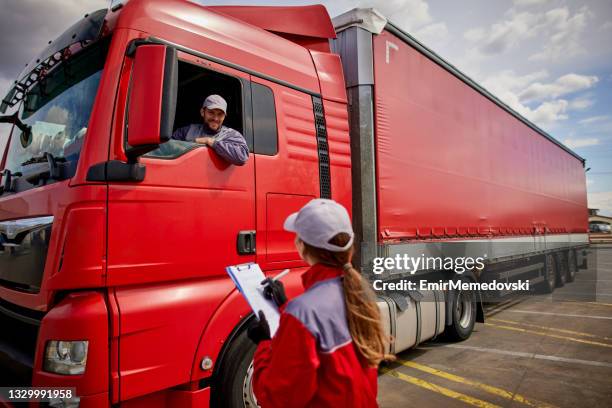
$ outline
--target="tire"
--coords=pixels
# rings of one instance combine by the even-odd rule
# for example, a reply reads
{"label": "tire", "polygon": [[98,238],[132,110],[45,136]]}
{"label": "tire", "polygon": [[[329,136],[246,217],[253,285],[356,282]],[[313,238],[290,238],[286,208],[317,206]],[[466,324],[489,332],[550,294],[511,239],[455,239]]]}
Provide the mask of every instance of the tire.
{"label": "tire", "polygon": [[232,341],[227,351],[223,357],[212,392],[212,396],[213,406],[220,408],[254,408],[258,407],[256,399],[251,389],[252,379],[252,368],[253,356],[257,346],[247,337],[246,330],[242,330]]}
{"label": "tire", "polygon": [[[463,341],[469,338],[473,331],[476,319],[477,311],[477,306],[475,293],[472,291],[455,291],[452,298],[451,311],[451,325],[446,327],[444,333],[444,338],[451,341]],[[463,281],[469,281],[466,279],[462,278]]]}
{"label": "tire", "polygon": [[548,254],[545,256],[544,277],[544,282],[541,283],[538,288],[538,292],[548,294],[553,292],[555,288],[556,280],[556,275],[555,271],[556,269],[555,264],[555,260],[552,254]]}
{"label": "tire", "polygon": [[563,287],[567,280],[567,264],[566,259],[564,253],[558,252],[555,254],[556,274],[556,287]]}
{"label": "tire", "polygon": [[572,282],[575,280],[575,276],[578,269],[576,254],[574,250],[569,250],[567,256],[567,261],[568,259],[567,266],[567,270],[566,281],[568,282]]}

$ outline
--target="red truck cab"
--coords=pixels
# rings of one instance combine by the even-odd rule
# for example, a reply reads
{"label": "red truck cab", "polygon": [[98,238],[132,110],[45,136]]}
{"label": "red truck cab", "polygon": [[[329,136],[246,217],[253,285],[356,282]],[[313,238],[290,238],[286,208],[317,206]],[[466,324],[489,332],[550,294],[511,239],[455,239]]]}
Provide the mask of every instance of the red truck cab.
{"label": "red truck cab", "polygon": [[[105,406],[122,402],[127,406],[194,402],[208,404],[213,375],[235,363],[223,356],[235,351],[228,347],[251,312],[225,272],[225,266],[256,261],[267,274],[287,268],[297,271],[285,280],[292,296],[300,292],[299,273],[305,266],[294,249],[292,235],[282,230],[284,218],[314,197],[330,197],[350,208],[351,196],[347,103],[339,57],[329,51],[329,39],[336,36],[330,19],[322,5],[297,9],[208,7],[177,0],[132,1],[87,16],[50,45],[25,71],[4,101],[5,114],[17,114],[16,125],[3,127],[9,141],[4,156],[3,194],[0,198],[0,227],[3,249],[0,255],[0,302],[3,330],[0,365],[10,368],[11,376],[0,381],[4,385],[75,387],[81,406]],[[250,148],[249,160],[242,166],[230,165],[206,146],[170,139],[173,129],[200,121],[199,110],[205,96],[220,93],[228,102],[226,125],[242,132]],[[235,385],[216,382],[214,399]]]}

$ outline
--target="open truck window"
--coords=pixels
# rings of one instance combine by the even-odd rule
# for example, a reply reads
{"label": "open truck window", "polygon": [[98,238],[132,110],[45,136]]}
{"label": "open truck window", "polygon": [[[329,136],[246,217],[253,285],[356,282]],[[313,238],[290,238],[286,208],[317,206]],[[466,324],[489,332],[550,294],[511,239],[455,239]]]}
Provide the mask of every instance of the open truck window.
{"label": "open truck window", "polygon": [[[217,94],[223,97],[228,103],[227,112],[223,125],[236,130],[245,136],[250,151],[252,152],[252,140],[244,133],[246,118],[244,114],[244,84],[240,79],[190,63],[183,61],[179,61],[178,66],[179,83],[178,88],[175,122],[173,127],[174,131],[185,126],[202,123],[202,118],[200,114],[200,110],[205,99],[208,95]],[[178,157],[186,152],[198,147],[197,143],[172,139],[148,154],[144,157],[171,159]],[[247,87],[249,82],[245,82]]]}

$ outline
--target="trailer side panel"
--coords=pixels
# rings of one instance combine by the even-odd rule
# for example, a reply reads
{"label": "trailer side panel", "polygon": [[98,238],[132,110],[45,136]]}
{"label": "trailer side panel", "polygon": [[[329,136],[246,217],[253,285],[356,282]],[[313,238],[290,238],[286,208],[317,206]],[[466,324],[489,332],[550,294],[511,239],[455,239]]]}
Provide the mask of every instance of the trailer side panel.
{"label": "trailer side panel", "polygon": [[392,33],[385,31],[373,38],[375,82],[375,138],[377,182],[378,234],[383,240],[392,239],[464,236],[526,235],[536,231],[554,233],[577,233],[586,231],[587,221],[586,187],[583,163],[578,159],[513,116],[489,99]]}

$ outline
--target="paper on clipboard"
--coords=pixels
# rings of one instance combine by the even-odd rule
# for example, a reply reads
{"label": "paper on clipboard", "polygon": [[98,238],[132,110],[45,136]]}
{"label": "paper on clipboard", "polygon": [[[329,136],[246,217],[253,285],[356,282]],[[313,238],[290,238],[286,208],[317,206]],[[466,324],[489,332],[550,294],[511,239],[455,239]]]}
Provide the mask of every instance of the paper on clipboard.
{"label": "paper on clipboard", "polygon": [[252,263],[226,267],[226,269],[238,289],[246,299],[257,317],[260,310],[263,311],[270,328],[271,337],[273,337],[279,327],[280,314],[276,305],[273,301],[264,297],[263,291],[264,287],[261,284],[265,277],[258,264]]}

